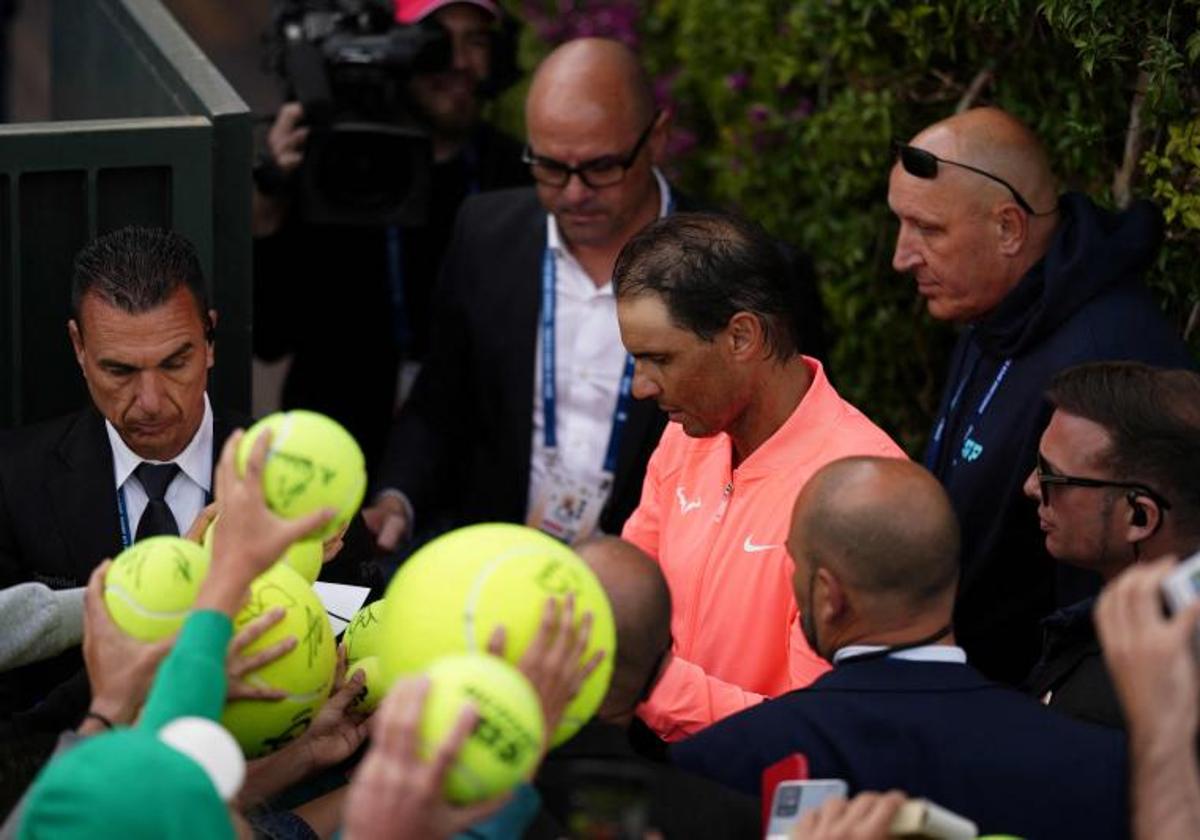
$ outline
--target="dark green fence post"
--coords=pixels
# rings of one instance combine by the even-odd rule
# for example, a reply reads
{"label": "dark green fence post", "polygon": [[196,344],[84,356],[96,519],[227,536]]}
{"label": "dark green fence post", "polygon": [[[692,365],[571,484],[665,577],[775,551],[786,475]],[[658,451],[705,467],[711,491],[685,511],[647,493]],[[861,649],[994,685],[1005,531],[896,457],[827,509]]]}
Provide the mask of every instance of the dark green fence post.
{"label": "dark green fence post", "polygon": [[210,391],[220,405],[248,412],[250,401],[251,250],[250,217],[251,117],[246,105],[156,0],[55,0],[52,27],[52,122],[0,125],[0,426],[19,425],[77,409],[87,398],[66,334],[71,259],[93,236],[131,223],[171,226],[193,240],[200,254],[213,303],[219,314],[219,346]]}

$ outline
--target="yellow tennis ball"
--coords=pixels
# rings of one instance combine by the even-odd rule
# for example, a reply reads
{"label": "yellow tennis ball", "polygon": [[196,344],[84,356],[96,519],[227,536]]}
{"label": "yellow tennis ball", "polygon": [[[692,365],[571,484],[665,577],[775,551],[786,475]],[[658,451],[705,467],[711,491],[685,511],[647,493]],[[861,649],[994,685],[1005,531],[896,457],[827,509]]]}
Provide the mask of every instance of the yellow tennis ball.
{"label": "yellow tennis ball", "polygon": [[382,629],[383,625],[382,620],[385,601],[379,600],[363,607],[354,614],[343,636],[343,644],[346,648],[348,661],[353,663],[369,656],[375,656],[381,651],[383,636]]}
{"label": "yellow tennis ball", "polygon": [[298,573],[305,581],[311,585],[318,579],[323,563],[323,546],[321,542],[316,540],[304,540],[291,545],[280,560]]}
{"label": "yellow tennis ball", "polygon": [[366,473],[363,453],[354,438],[336,421],[315,412],[296,410],[270,415],[252,426],[245,434],[238,448],[237,463],[239,471],[243,472],[254,442],[263,429],[270,429],[273,434],[263,476],[263,489],[267,504],[276,513],[287,518],[297,518],[326,507],[334,508],[338,515],[310,538],[327,540],[342,529],[359,508],[366,489]]}
{"label": "yellow tennis ball", "polygon": [[422,670],[437,657],[463,652],[485,651],[495,628],[502,624],[506,630],[505,659],[517,663],[539,630],[547,598],[574,594],[577,622],[585,611],[593,614],[592,632],[581,662],[602,649],[606,655],[568,706],[551,742],[556,746],[569,738],[596,712],[605,696],[611,678],[616,644],[614,618],[605,592],[588,566],[567,546],[537,530],[513,524],[493,523],[460,528],[427,544],[406,561],[394,577],[386,593],[382,644],[379,654],[387,679]]}
{"label": "yellow tennis ball", "polygon": [[[287,564],[309,583],[314,583],[317,579],[323,564],[324,556],[324,546],[319,540],[304,540],[295,543],[289,547],[278,561]],[[216,524],[220,517],[216,517],[208,526],[203,536],[203,547],[208,550],[211,557],[212,543]]]}
{"label": "yellow tennis ball", "polygon": [[354,710],[363,713],[370,713],[374,711],[382,700],[389,686],[384,679],[379,661],[376,656],[367,656],[350,664],[347,670],[348,676],[352,676],[356,671],[362,671],[364,676],[364,683],[363,688],[352,704]]}
{"label": "yellow tennis ball", "polygon": [[308,583],[286,564],[278,563],[252,582],[249,602],[234,619],[235,633],[278,605],[286,609],[286,617],[244,650],[243,654],[253,654],[290,636],[296,639],[297,645],[282,657],[251,673],[246,679],[249,683],[288,692],[284,700],[235,700],[226,705],[221,722],[236,738],[248,757],[253,758],[280,748],[304,732],[326,701],[331,691],[336,665],[336,653],[332,630],[324,608]]}
{"label": "yellow tennis ball", "polygon": [[155,536],[141,540],[118,555],[106,574],[104,600],[114,623],[130,636],[145,641],[155,641],[169,636],[180,629],[192,607],[202,582],[208,573],[209,559],[205,551],[193,542],[175,536]]}
{"label": "yellow tennis ball", "polygon": [[419,728],[419,750],[423,759],[430,760],[452,731],[465,704],[473,704],[478,714],[477,722],[464,743],[447,775],[444,791],[449,802],[463,804],[494,797],[509,790],[530,774],[540,756],[544,735],[544,724],[539,700],[530,682],[511,665],[494,656],[474,653],[445,657],[434,661],[427,669],[430,685]]}

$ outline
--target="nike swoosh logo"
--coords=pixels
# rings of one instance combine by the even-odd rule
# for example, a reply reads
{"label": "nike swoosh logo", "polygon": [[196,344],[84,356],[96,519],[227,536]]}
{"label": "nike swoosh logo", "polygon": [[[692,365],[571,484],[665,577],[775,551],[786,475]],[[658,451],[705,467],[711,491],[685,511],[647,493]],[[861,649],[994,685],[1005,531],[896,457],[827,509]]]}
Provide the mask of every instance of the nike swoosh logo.
{"label": "nike swoosh logo", "polygon": [[744,551],[748,553],[755,553],[780,548],[780,545],[770,544],[761,545],[753,543],[751,537],[748,536],[745,540],[743,546]]}

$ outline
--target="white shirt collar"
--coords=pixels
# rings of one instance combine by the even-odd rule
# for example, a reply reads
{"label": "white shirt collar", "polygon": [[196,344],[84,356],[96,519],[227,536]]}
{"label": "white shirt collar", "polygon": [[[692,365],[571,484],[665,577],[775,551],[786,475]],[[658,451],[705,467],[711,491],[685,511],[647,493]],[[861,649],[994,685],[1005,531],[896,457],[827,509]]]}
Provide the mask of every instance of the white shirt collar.
{"label": "white shirt collar", "polygon": [[[950,645],[926,645],[890,653],[887,657],[912,661],[941,662],[959,664],[966,664],[967,659],[965,652],[961,647]],[[845,659],[887,649],[882,645],[852,645],[840,649],[834,653],[832,662],[836,664]]]}
{"label": "white shirt collar", "polygon": [[[209,399],[206,392],[204,398],[204,414],[200,425],[190,442],[178,456],[171,461],[179,466],[180,470],[208,494],[212,488],[212,466],[213,416]],[[118,489],[122,487],[136,468],[145,460],[132,451],[123,440],[113,425],[106,418],[105,426],[113,456],[115,485]]]}
{"label": "white shirt collar", "polygon": [[[670,185],[658,167],[652,167],[652,172],[657,183],[660,200],[659,218],[665,217],[670,210],[672,199]],[[547,214],[547,247],[560,255],[569,252],[560,234],[555,217],[551,212]]]}

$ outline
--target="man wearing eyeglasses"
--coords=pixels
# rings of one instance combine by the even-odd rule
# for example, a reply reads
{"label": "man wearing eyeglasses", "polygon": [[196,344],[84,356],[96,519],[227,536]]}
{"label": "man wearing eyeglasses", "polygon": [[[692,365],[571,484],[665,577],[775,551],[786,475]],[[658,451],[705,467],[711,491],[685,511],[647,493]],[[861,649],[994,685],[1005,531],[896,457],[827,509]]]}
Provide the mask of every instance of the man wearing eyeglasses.
{"label": "man wearing eyeglasses", "polygon": [[956,632],[972,661],[989,677],[1016,685],[1035,662],[1040,645],[1039,618],[1095,589],[1094,583],[1077,575],[1057,574],[1024,504],[1021,485],[1051,411],[1042,394],[1055,373],[1077,363],[1126,358],[1171,367],[1190,367],[1188,352],[1139,278],[1156,256],[1163,235],[1160,212],[1143,200],[1118,213],[1103,210],[1079,192],[1059,195],[1046,152],[1037,137],[1013,116],[994,108],[978,108],[934,124],[898,148],[890,176],[888,202],[900,222],[892,266],[912,276],[931,316],[962,325],[924,462],[946,488],[959,517],[963,535],[961,582],[955,612]]}
{"label": "man wearing eyeglasses", "polygon": [[[1134,563],[1170,554],[1183,558],[1200,548],[1200,484],[1195,480],[1200,468],[1200,375],[1186,370],[1162,370],[1135,363],[1096,363],[1071,368],[1055,377],[1047,396],[1055,410],[1041,439],[1036,466],[1025,480],[1024,493],[1038,504],[1038,518],[1048,552],[1058,561],[1099,575],[1106,584]],[[1113,727],[1123,726],[1123,717],[1102,657],[1092,618],[1095,598],[1088,598],[1056,612],[1044,621],[1045,639],[1042,656],[1026,684],[1027,690],[1046,704],[1071,716]]]}
{"label": "man wearing eyeglasses", "polygon": [[381,470],[383,490],[366,514],[382,547],[393,548],[415,525],[422,535],[465,523],[496,520],[528,523],[566,541],[574,542],[599,529],[615,534],[637,503],[646,463],[666,421],[652,404],[635,403],[630,396],[631,365],[621,344],[611,283],[612,267],[623,244],[647,224],[675,208],[688,209],[655,166],[667,139],[668,115],[655,110],[649,82],[630,50],[612,40],[582,39],[561,46],[544,61],[534,76],[526,103],[528,144],[524,154],[537,186],[473,197],[460,211],[437,292],[430,355],[393,432],[391,448]]}

